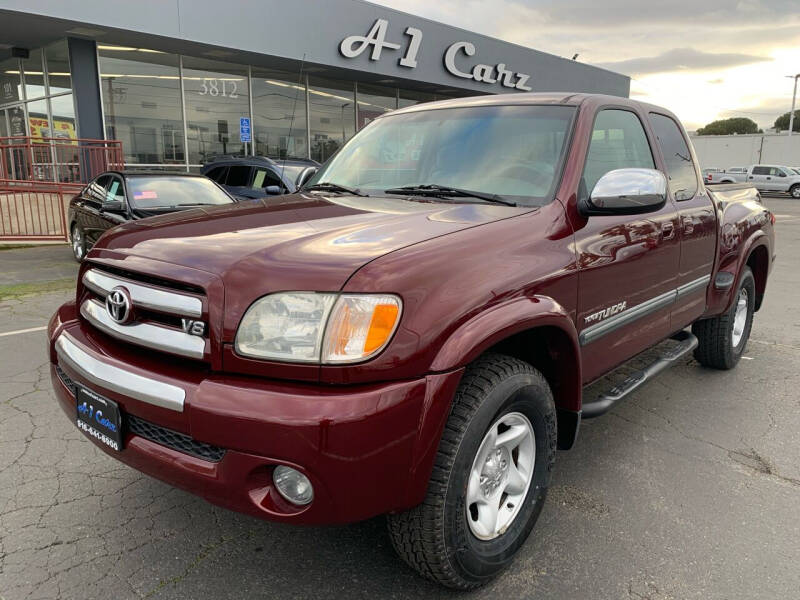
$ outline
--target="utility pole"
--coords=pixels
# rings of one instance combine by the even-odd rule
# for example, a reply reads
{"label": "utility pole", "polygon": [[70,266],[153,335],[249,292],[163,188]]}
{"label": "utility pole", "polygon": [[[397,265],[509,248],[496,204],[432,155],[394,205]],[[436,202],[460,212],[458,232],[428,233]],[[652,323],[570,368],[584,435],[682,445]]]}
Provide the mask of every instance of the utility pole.
{"label": "utility pole", "polygon": [[794,84],[792,106],[789,121],[789,130],[788,135],[791,136],[792,134],[795,111],[798,78],[800,78],[800,73],[793,76],[786,76],[794,78]]}

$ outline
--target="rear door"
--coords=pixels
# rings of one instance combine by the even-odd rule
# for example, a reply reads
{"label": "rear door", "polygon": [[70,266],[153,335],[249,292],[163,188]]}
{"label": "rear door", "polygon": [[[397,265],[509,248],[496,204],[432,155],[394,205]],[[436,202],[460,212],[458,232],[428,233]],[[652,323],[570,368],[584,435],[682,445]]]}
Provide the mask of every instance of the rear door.
{"label": "rear door", "polygon": [[[677,209],[669,199],[660,211],[640,215],[587,217],[586,224],[575,231],[579,273],[578,323],[584,368],[584,381],[590,381],[671,334],[670,316],[676,288],[680,255]],[[624,168],[656,168],[654,141],[648,133],[639,114],[629,108],[616,108],[601,109],[596,115],[579,191],[580,196],[588,196],[598,180],[608,171]]]}
{"label": "rear door", "polygon": [[678,232],[681,246],[677,285],[677,297],[672,313],[672,330],[681,329],[701,316],[706,308],[706,291],[710,280],[716,253],[717,223],[713,204],[705,189],[698,181],[695,158],[690,150],[684,131],[672,117],[659,113],[650,113],[650,123],[657,140],[668,182],[668,192],[678,211],[679,221]]}
{"label": "rear door", "polygon": [[759,190],[767,190],[772,178],[771,175],[770,167],[760,165],[752,166],[750,173],[748,174],[747,181]]}

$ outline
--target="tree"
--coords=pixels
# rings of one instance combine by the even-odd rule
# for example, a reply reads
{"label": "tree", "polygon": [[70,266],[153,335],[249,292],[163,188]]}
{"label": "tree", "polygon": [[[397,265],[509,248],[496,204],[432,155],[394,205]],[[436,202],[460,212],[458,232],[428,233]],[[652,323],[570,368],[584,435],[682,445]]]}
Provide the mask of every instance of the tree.
{"label": "tree", "polygon": [[697,130],[697,135],[720,135],[743,134],[750,134],[759,133],[759,129],[757,123],[748,118],[738,117],[716,120]]}
{"label": "tree", "polygon": [[[777,130],[782,131],[787,131],[789,128],[790,112],[786,112],[775,120],[774,126]],[[800,132],[800,110],[795,110],[793,126],[792,128],[793,132]]]}

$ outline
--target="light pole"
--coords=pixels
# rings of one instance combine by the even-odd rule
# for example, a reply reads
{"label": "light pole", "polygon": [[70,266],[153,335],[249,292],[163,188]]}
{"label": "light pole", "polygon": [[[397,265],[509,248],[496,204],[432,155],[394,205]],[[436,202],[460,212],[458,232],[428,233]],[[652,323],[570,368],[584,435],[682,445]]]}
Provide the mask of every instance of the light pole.
{"label": "light pole", "polygon": [[792,134],[795,110],[797,87],[798,78],[800,78],[800,73],[793,76],[786,76],[794,79],[793,97],[792,104],[789,121],[789,130],[788,135],[791,136]]}

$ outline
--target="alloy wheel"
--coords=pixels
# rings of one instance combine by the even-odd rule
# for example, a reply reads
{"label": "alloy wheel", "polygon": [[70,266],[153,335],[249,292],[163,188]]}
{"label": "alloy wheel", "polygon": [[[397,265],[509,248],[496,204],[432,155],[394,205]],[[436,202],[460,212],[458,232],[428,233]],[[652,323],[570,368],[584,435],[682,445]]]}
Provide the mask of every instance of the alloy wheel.
{"label": "alloy wheel", "polygon": [[467,522],[472,533],[481,540],[492,540],[503,534],[511,525],[522,507],[533,475],[536,453],[535,434],[529,419],[521,412],[512,412],[504,415],[495,421],[484,436],[473,462],[468,481],[465,505]]}

